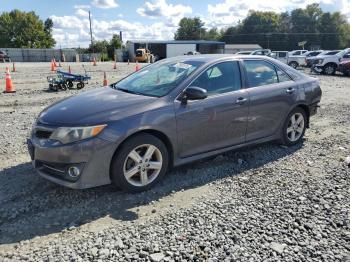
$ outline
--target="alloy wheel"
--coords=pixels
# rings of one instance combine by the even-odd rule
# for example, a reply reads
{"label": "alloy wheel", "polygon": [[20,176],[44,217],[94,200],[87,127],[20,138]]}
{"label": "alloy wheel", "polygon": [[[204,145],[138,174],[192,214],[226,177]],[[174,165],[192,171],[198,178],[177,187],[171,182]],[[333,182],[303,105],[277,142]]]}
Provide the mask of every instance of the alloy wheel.
{"label": "alloy wheel", "polygon": [[163,157],[160,150],[156,146],[149,144],[145,144],[137,147],[132,150],[127,156],[124,162],[123,169],[124,177],[131,185],[139,187],[143,187],[153,182],[158,176],[162,168],[163,161]]}
{"label": "alloy wheel", "polygon": [[297,141],[303,135],[305,124],[305,122],[303,114],[297,112],[291,116],[288,123],[287,132],[287,136],[290,141],[293,142]]}
{"label": "alloy wheel", "polygon": [[325,69],[325,73],[328,75],[332,75],[334,72],[334,67],[332,66],[327,66]]}

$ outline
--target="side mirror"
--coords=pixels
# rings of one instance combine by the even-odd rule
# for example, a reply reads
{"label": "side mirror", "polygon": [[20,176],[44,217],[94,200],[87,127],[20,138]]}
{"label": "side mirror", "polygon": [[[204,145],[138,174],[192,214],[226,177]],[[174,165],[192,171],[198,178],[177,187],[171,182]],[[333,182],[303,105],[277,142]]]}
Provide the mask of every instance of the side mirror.
{"label": "side mirror", "polygon": [[207,98],[207,90],[204,89],[199,87],[192,86],[187,88],[186,89],[184,92],[182,102],[184,102],[184,103],[188,100],[201,100]]}

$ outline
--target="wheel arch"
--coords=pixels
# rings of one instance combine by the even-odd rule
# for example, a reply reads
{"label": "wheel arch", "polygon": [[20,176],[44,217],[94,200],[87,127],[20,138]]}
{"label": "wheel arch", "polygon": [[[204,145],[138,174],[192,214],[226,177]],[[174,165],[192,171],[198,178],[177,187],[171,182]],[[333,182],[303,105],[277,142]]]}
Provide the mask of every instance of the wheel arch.
{"label": "wheel arch", "polygon": [[158,130],[154,129],[142,129],[144,130],[139,130],[129,135],[122,140],[116,149],[111,159],[110,166],[110,170],[109,174],[111,179],[111,167],[114,157],[118,152],[125,142],[134,137],[141,134],[149,134],[154,136],[161,140],[164,144],[168,150],[169,156],[169,168],[172,168],[174,161],[174,147],[169,137],[162,132]]}
{"label": "wheel arch", "polygon": [[294,109],[299,108],[303,109],[303,110],[306,114],[307,118],[306,120],[307,124],[306,122],[306,127],[309,128],[309,127],[310,111],[308,105],[301,103],[296,105],[290,110],[290,112],[288,114],[294,110]]}

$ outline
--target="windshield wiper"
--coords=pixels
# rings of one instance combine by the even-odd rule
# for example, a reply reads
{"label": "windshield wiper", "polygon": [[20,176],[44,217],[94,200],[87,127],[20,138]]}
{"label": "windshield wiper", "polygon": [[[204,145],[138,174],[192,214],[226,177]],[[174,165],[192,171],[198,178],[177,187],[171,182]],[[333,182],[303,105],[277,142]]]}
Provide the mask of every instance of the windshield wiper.
{"label": "windshield wiper", "polygon": [[115,87],[116,90],[120,90],[120,91],[132,94],[143,95],[145,95],[141,93],[136,91],[131,90],[118,87]]}
{"label": "windshield wiper", "polygon": [[121,90],[120,91],[132,94],[140,95],[144,96],[155,97],[159,97],[159,96],[151,94],[143,93],[136,91],[122,88],[115,86],[113,87],[117,90]]}

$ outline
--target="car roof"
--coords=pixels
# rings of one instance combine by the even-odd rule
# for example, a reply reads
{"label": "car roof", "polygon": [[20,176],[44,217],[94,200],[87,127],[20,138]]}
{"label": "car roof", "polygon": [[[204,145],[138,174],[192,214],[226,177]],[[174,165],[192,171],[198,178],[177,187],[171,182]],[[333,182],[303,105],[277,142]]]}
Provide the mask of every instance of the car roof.
{"label": "car roof", "polygon": [[267,60],[274,61],[274,60],[266,56],[252,55],[229,54],[228,54],[199,54],[201,55],[191,56],[186,55],[184,56],[180,56],[169,58],[160,61],[178,62],[189,61],[196,61],[205,63],[209,63],[226,59],[231,58],[239,60],[242,59],[263,59]]}

